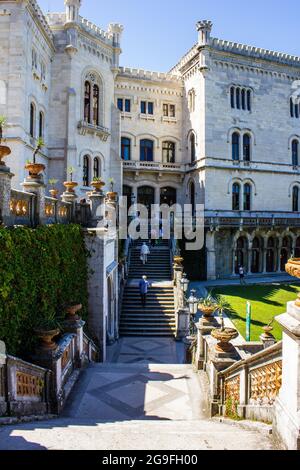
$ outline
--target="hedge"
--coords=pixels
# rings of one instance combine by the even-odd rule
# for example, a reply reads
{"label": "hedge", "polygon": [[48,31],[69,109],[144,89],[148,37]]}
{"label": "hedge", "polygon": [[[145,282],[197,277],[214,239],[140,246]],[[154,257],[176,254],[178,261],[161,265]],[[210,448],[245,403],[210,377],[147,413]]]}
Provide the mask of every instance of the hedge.
{"label": "hedge", "polygon": [[82,315],[84,319],[87,314],[87,259],[88,253],[85,248],[83,233],[81,227],[77,225],[55,225],[51,226],[43,226],[33,229],[22,227],[10,228],[0,228],[0,339],[5,342],[9,353],[25,357],[33,352],[36,341],[33,331],[38,323],[55,315],[55,319],[63,316],[64,307],[73,302],[83,303]]}

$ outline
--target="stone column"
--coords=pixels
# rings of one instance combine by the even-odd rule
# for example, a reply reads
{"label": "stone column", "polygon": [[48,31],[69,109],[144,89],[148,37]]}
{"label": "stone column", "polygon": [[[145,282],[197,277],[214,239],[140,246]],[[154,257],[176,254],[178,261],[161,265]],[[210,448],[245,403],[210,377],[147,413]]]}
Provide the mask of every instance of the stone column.
{"label": "stone column", "polygon": [[74,221],[75,219],[75,210],[77,198],[75,191],[65,191],[62,195],[61,197],[62,201],[67,203],[71,203],[71,211],[70,218],[71,216],[71,221]]}
{"label": "stone column", "polygon": [[35,208],[34,215],[35,225],[41,225],[45,223],[46,216],[45,215],[45,189],[46,187],[44,183],[43,176],[39,175],[40,176],[34,177],[28,176],[22,184],[24,191],[35,194],[36,195],[35,202]]}
{"label": "stone column", "polygon": [[10,210],[11,188],[11,180],[14,175],[10,171],[10,169],[3,164],[0,164],[0,224],[1,222],[5,225],[8,226],[12,224],[12,219]]}
{"label": "stone column", "polygon": [[249,248],[248,251],[248,257],[247,264],[248,262],[247,270],[248,274],[251,274],[252,272],[251,268],[252,260],[252,248]]}
{"label": "stone column", "polygon": [[94,191],[88,194],[91,212],[91,217],[89,221],[89,227],[93,228],[100,227],[104,225],[105,209],[105,197],[102,191],[100,192]]}
{"label": "stone column", "polygon": [[188,336],[189,335],[190,327],[190,316],[189,309],[187,308],[180,308],[176,311],[175,315],[176,319],[176,340],[179,341]]}
{"label": "stone column", "polygon": [[207,260],[207,279],[210,280],[216,280],[217,276],[216,275],[216,260],[215,239],[215,232],[210,232],[209,230],[206,235]]}
{"label": "stone column", "polygon": [[85,322],[80,318],[74,320],[68,319],[64,321],[64,331],[67,333],[75,334],[76,335],[75,350],[75,357],[76,365],[79,369],[80,368],[84,365],[83,350],[83,328],[85,324]]}
{"label": "stone column", "polygon": [[266,274],[267,264],[267,249],[263,248],[262,251],[262,261],[263,259],[262,266],[262,273],[265,274]]}
{"label": "stone column", "polygon": [[274,433],[282,440],[287,449],[292,450],[300,450],[300,308],[296,306],[294,302],[289,302],[287,306],[287,313],[276,317],[276,321],[282,326],[283,330],[282,372],[282,387],[275,404],[275,418],[273,424]]}
{"label": "stone column", "polygon": [[196,325],[197,331],[197,339],[196,362],[196,366],[198,370],[204,369],[205,351],[205,336],[210,335],[213,329],[219,327],[218,321],[212,316],[210,320],[203,317],[199,321]]}

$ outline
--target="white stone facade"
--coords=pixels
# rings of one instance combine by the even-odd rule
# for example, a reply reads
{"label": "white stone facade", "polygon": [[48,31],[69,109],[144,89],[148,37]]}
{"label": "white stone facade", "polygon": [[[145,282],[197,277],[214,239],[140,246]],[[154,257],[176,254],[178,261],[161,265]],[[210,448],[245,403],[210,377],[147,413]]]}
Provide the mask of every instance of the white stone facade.
{"label": "white stone facade", "polygon": [[[108,185],[109,178],[114,178],[116,190],[121,193],[123,185],[139,199],[146,185],[154,202],[159,202],[165,190],[169,190],[169,202],[190,203],[194,192],[195,202],[204,204],[206,213],[206,246],[201,255],[207,259],[201,275],[211,278],[235,275],[237,264],[241,263],[254,274],[280,271],[287,256],[300,249],[300,233],[299,212],[295,208],[295,188],[300,188],[300,153],[295,164],[295,141],[300,149],[300,109],[293,108],[293,118],[291,114],[291,96],[299,104],[297,82],[300,78],[300,58],[213,38],[211,21],[198,22],[198,41],[168,74],[119,67],[123,26],[112,23],[105,32],[80,16],[81,0],[65,0],[65,13],[42,14],[35,0],[0,1],[0,113],[8,117],[7,138],[14,152],[8,163],[14,176],[13,185],[17,190],[24,179],[24,164],[31,155],[40,130],[39,117],[43,113],[42,135],[46,143],[38,157],[46,166],[46,178],[56,178],[62,183],[68,176],[68,167],[74,167],[73,177],[79,184],[79,194],[83,199],[90,188],[84,182],[84,157],[88,156],[89,171],[88,180],[94,177],[94,161],[98,158],[99,172]],[[97,120],[87,125],[85,101],[85,81],[98,85],[99,103]],[[153,142],[151,161],[141,161],[141,146],[143,141]],[[121,137],[130,140],[130,160],[122,162]],[[237,160],[233,159],[232,141],[235,134],[239,135],[239,154]],[[233,184],[239,187],[239,207],[233,207]],[[34,133],[30,136],[30,104],[35,108]],[[173,151],[173,157],[169,162],[163,149],[168,142]],[[244,247],[240,247],[239,234],[244,238]],[[250,146],[245,145],[244,136],[248,136]],[[273,236],[275,247],[268,246]],[[252,251],[259,249],[258,260]],[[123,111],[119,111],[120,103],[123,99]],[[242,194],[249,190],[249,196]]]}

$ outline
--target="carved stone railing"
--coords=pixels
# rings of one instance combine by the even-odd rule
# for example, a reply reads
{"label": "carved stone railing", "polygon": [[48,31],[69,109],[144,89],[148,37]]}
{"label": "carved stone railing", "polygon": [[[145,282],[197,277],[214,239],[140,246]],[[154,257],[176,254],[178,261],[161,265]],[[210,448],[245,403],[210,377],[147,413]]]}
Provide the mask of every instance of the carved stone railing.
{"label": "carved stone railing", "polygon": [[84,334],[83,337],[83,357],[85,362],[98,362],[99,360],[99,351],[95,344],[88,336]]}
{"label": "carved stone railing", "polygon": [[110,135],[109,129],[103,126],[99,126],[91,124],[83,120],[80,120],[78,124],[78,131],[80,135],[85,135],[89,134],[98,136],[102,141],[106,142],[108,138]]}
{"label": "carved stone railing", "polygon": [[58,203],[57,199],[49,197],[45,197],[45,223],[48,224],[52,224],[57,223],[57,203]]}
{"label": "carved stone railing", "polygon": [[66,224],[70,222],[71,218],[72,208],[72,204],[68,202],[66,202],[58,201],[56,207],[56,217],[57,223],[64,224]]}
{"label": "carved stone railing", "polygon": [[23,225],[32,226],[34,223],[34,206],[36,197],[35,194],[30,193],[16,190],[11,190],[10,203],[10,216],[12,225]]}
{"label": "carved stone railing", "polygon": [[132,170],[136,171],[141,170],[155,171],[164,172],[173,172],[180,173],[185,171],[185,166],[179,163],[172,163],[152,162],[130,161],[125,161],[124,160],[123,165],[124,170]]}

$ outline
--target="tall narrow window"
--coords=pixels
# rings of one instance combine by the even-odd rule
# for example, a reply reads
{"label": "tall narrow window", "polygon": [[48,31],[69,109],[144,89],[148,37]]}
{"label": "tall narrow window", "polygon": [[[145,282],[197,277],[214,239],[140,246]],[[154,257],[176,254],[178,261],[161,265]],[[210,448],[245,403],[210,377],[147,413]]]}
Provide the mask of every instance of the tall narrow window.
{"label": "tall narrow window", "polygon": [[234,183],[232,189],[232,210],[235,211],[239,211],[240,209],[240,186],[238,183]]}
{"label": "tall narrow window", "polygon": [[194,163],[196,159],[196,148],[195,135],[193,132],[190,137],[190,145],[191,159],[191,163]]}
{"label": "tall narrow window", "polygon": [[299,107],[297,103],[295,106],[295,116],[298,120],[299,116]]}
{"label": "tall narrow window", "polygon": [[148,161],[152,162],[153,160],[153,150],[154,144],[153,146],[153,141],[145,139],[140,141],[140,161]]}
{"label": "tall narrow window", "polygon": [[100,176],[100,167],[99,158],[97,157],[95,157],[93,163],[93,177],[95,178],[99,178]]}
{"label": "tall narrow window", "polygon": [[242,89],[241,94],[242,109],[245,110],[246,110],[246,93],[245,89]]}
{"label": "tall narrow window", "polygon": [[192,207],[192,214],[194,217],[195,213],[196,204],[195,195],[196,197],[195,184],[192,182],[191,182],[190,187],[190,203]]}
{"label": "tall narrow window", "polygon": [[153,115],[154,111],[154,107],[153,102],[148,102],[148,114]]}
{"label": "tall narrow window", "polygon": [[247,92],[247,110],[250,111],[251,111],[251,92],[249,89]]}
{"label": "tall narrow window", "polygon": [[163,151],[162,149],[163,162],[166,163],[175,163],[175,143],[173,142],[163,142],[163,147],[162,145]]}
{"label": "tall narrow window", "polygon": [[118,98],[117,103],[118,109],[121,111],[123,111],[123,100],[122,98]]}
{"label": "tall narrow window", "polygon": [[146,107],[146,103],[145,101],[141,101],[141,112],[142,114],[146,114],[147,109]]}
{"label": "tall narrow window", "polygon": [[293,189],[293,212],[298,212],[299,210],[299,187],[297,186],[296,185]]}
{"label": "tall narrow window", "polygon": [[290,98],[290,114],[293,119],[294,116],[294,107],[293,98]]}
{"label": "tall narrow window", "polygon": [[299,142],[297,140],[293,140],[292,145],[292,162],[293,166],[298,166],[298,160],[299,146]]}
{"label": "tall narrow window", "polygon": [[87,155],[85,155],[83,159],[83,186],[88,187],[90,182],[89,179],[89,156]]}
{"label": "tall narrow window", "polygon": [[131,111],[131,100],[129,99],[125,99],[125,112],[126,112],[130,113]]}
{"label": "tall narrow window", "polygon": [[241,106],[240,105],[241,98],[240,93],[240,88],[237,88],[236,91],[236,105],[237,109],[240,109]]}
{"label": "tall narrow window", "polygon": [[89,82],[87,80],[85,83],[84,106],[84,119],[87,123],[91,123],[91,86]]}
{"label": "tall narrow window", "polygon": [[236,131],[232,136],[232,159],[235,161],[239,161],[240,159],[240,136]]}
{"label": "tall narrow window", "polygon": [[163,104],[163,115],[164,117],[168,117],[168,113],[169,109],[168,104]]}
{"label": "tall narrow window", "polygon": [[129,138],[123,137],[121,139],[121,158],[125,161],[129,161],[131,158],[131,141]]}
{"label": "tall narrow window", "polygon": [[250,184],[245,184],[244,187],[244,205],[243,209],[246,211],[250,211],[251,209],[251,188]]}
{"label": "tall narrow window", "polygon": [[43,112],[40,112],[39,115],[39,138],[41,138],[41,140],[44,136],[44,116]]}
{"label": "tall narrow window", "polygon": [[244,134],[243,139],[243,160],[247,162],[251,161],[250,160],[251,152],[251,139],[249,135],[248,134]]}
{"label": "tall narrow window", "polygon": [[34,103],[31,103],[30,106],[30,133],[31,137],[35,138],[35,107]]}
{"label": "tall narrow window", "polygon": [[169,110],[170,117],[175,117],[175,105],[170,105]]}
{"label": "tall narrow window", "polygon": [[231,87],[230,92],[231,108],[235,109],[233,108],[235,108],[235,88],[233,87]]}
{"label": "tall narrow window", "polygon": [[96,126],[100,125],[99,124],[99,89],[98,85],[94,85],[93,88],[93,124]]}

